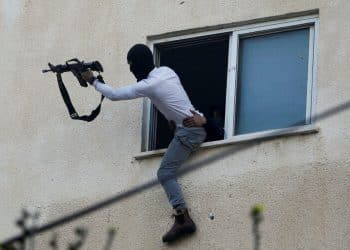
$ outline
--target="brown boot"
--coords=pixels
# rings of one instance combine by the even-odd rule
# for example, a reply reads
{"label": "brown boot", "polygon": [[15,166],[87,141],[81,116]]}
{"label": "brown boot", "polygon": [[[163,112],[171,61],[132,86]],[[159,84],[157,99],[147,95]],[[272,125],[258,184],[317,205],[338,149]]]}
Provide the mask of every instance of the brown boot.
{"label": "brown boot", "polygon": [[162,237],[163,242],[171,242],[176,240],[182,236],[191,234],[195,232],[196,230],[196,226],[192,219],[190,217],[187,209],[180,209],[176,211],[176,214],[174,214],[175,220],[175,222],[171,229]]}

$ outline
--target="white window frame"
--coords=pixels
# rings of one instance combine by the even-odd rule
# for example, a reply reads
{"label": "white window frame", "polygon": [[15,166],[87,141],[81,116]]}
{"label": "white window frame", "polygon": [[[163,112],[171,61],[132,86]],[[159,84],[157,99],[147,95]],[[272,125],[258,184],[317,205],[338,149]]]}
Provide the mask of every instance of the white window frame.
{"label": "white window frame", "polygon": [[[157,44],[198,37],[226,33],[230,33],[227,79],[226,105],[225,110],[225,138],[223,144],[225,144],[229,141],[236,142],[234,141],[249,140],[257,138],[271,137],[271,135],[277,135],[290,134],[299,131],[305,132],[308,127],[315,122],[316,82],[317,70],[317,59],[319,28],[319,20],[318,15],[310,15],[306,16],[286,19],[275,21],[264,22],[256,24],[252,24],[229,28],[201,32],[193,34],[170,37],[161,39],[150,40],[146,43],[154,53],[156,61],[160,58],[158,52],[154,49]],[[309,46],[308,79],[307,86],[306,125],[263,131],[241,135],[234,135],[236,103],[239,45],[239,37],[254,36],[261,34],[276,33],[287,30],[293,30],[306,27],[310,27]],[[142,146],[142,151],[149,151],[150,120],[151,114],[151,101],[145,98],[143,107]],[[209,142],[203,144],[209,146],[219,144],[216,142]]]}

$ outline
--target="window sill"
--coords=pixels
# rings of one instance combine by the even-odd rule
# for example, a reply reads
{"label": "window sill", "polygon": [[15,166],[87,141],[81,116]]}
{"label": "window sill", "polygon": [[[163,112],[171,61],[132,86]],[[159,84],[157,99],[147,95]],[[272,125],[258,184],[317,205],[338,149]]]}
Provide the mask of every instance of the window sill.
{"label": "window sill", "polygon": [[[235,136],[228,139],[222,140],[203,143],[200,147],[204,149],[211,148],[221,147],[222,146],[236,144],[242,142],[253,141],[263,139],[271,139],[276,137],[287,136],[306,134],[316,133],[319,131],[319,127],[312,125],[305,125],[303,126],[299,126],[272,130],[242,135]],[[167,149],[159,149],[155,150],[143,152],[136,155],[133,157],[137,160],[141,160],[145,159],[164,155]]]}

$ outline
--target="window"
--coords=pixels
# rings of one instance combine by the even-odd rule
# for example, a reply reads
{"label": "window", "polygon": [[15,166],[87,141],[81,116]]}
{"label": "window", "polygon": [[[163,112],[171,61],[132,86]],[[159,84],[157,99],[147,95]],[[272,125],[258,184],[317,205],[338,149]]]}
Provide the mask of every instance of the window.
{"label": "window", "polygon": [[[174,69],[179,76],[186,91],[195,107],[200,110],[224,132],[221,136],[209,136],[208,141],[215,140],[227,139],[237,136],[251,134],[252,136],[270,131],[307,125],[312,123],[313,104],[314,96],[315,68],[316,34],[318,19],[314,16],[264,23],[208,32],[191,36],[176,37],[152,41],[152,46],[156,56],[156,63],[160,66],[165,65]],[[147,101],[145,105],[144,136],[143,150],[151,150],[167,147],[172,137],[167,127],[167,122],[159,112]]]}

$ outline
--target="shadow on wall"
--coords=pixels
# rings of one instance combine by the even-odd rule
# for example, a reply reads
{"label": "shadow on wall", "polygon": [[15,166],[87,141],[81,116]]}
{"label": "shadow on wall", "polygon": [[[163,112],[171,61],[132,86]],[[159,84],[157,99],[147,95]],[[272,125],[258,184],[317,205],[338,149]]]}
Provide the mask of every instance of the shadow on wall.
{"label": "shadow on wall", "polygon": [[[152,179],[152,180],[116,195],[110,198],[65,216],[41,226],[35,227],[27,228],[24,222],[20,222],[18,226],[21,226],[23,231],[20,235],[14,236],[2,242],[1,246],[6,249],[17,249],[15,248],[11,248],[13,244],[24,243],[28,239],[38,234],[52,229],[77,219],[113,204],[121,201],[134,195],[147,190],[159,184],[157,179]],[[182,176],[208,165],[216,161],[228,156],[232,157],[234,153],[245,151],[255,145],[257,141],[248,141],[243,143],[238,147],[231,148],[230,147],[213,156],[198,161],[192,164],[182,167],[178,173],[178,177]],[[346,111],[350,108],[350,101],[348,101],[335,106],[312,118],[319,121],[330,117],[340,113]],[[272,131],[270,134],[263,138],[256,139],[260,141],[268,141],[279,135]],[[258,242],[260,238],[258,231],[254,231]],[[21,217],[27,218],[30,216],[24,213]]]}
{"label": "shadow on wall", "polygon": [[[26,249],[35,250],[35,235],[33,235],[33,230],[37,225],[40,214],[37,210],[33,212],[23,209],[22,212],[22,216],[17,220],[16,224],[21,230],[23,234],[27,235],[27,238],[20,241],[14,242],[13,244],[2,247],[0,245],[0,250],[19,250]],[[253,246],[253,250],[260,250],[260,245],[261,235],[259,229],[259,225],[263,220],[263,213],[265,209],[265,206],[261,204],[256,204],[251,208],[250,215],[252,219]],[[67,244],[66,249],[69,250],[78,250],[85,246],[88,236],[89,230],[85,227],[76,227],[74,230],[75,240]],[[118,228],[114,226],[109,228],[107,233],[106,242],[101,244],[102,249],[107,250],[111,250],[118,230]],[[62,249],[63,243],[60,243],[60,237],[58,233],[53,233],[48,243],[49,248],[53,250],[57,250]],[[214,215],[210,213],[209,217],[212,221],[214,219]],[[178,245],[176,244],[182,241],[176,241],[170,245]],[[67,238],[66,236],[61,238]]]}

